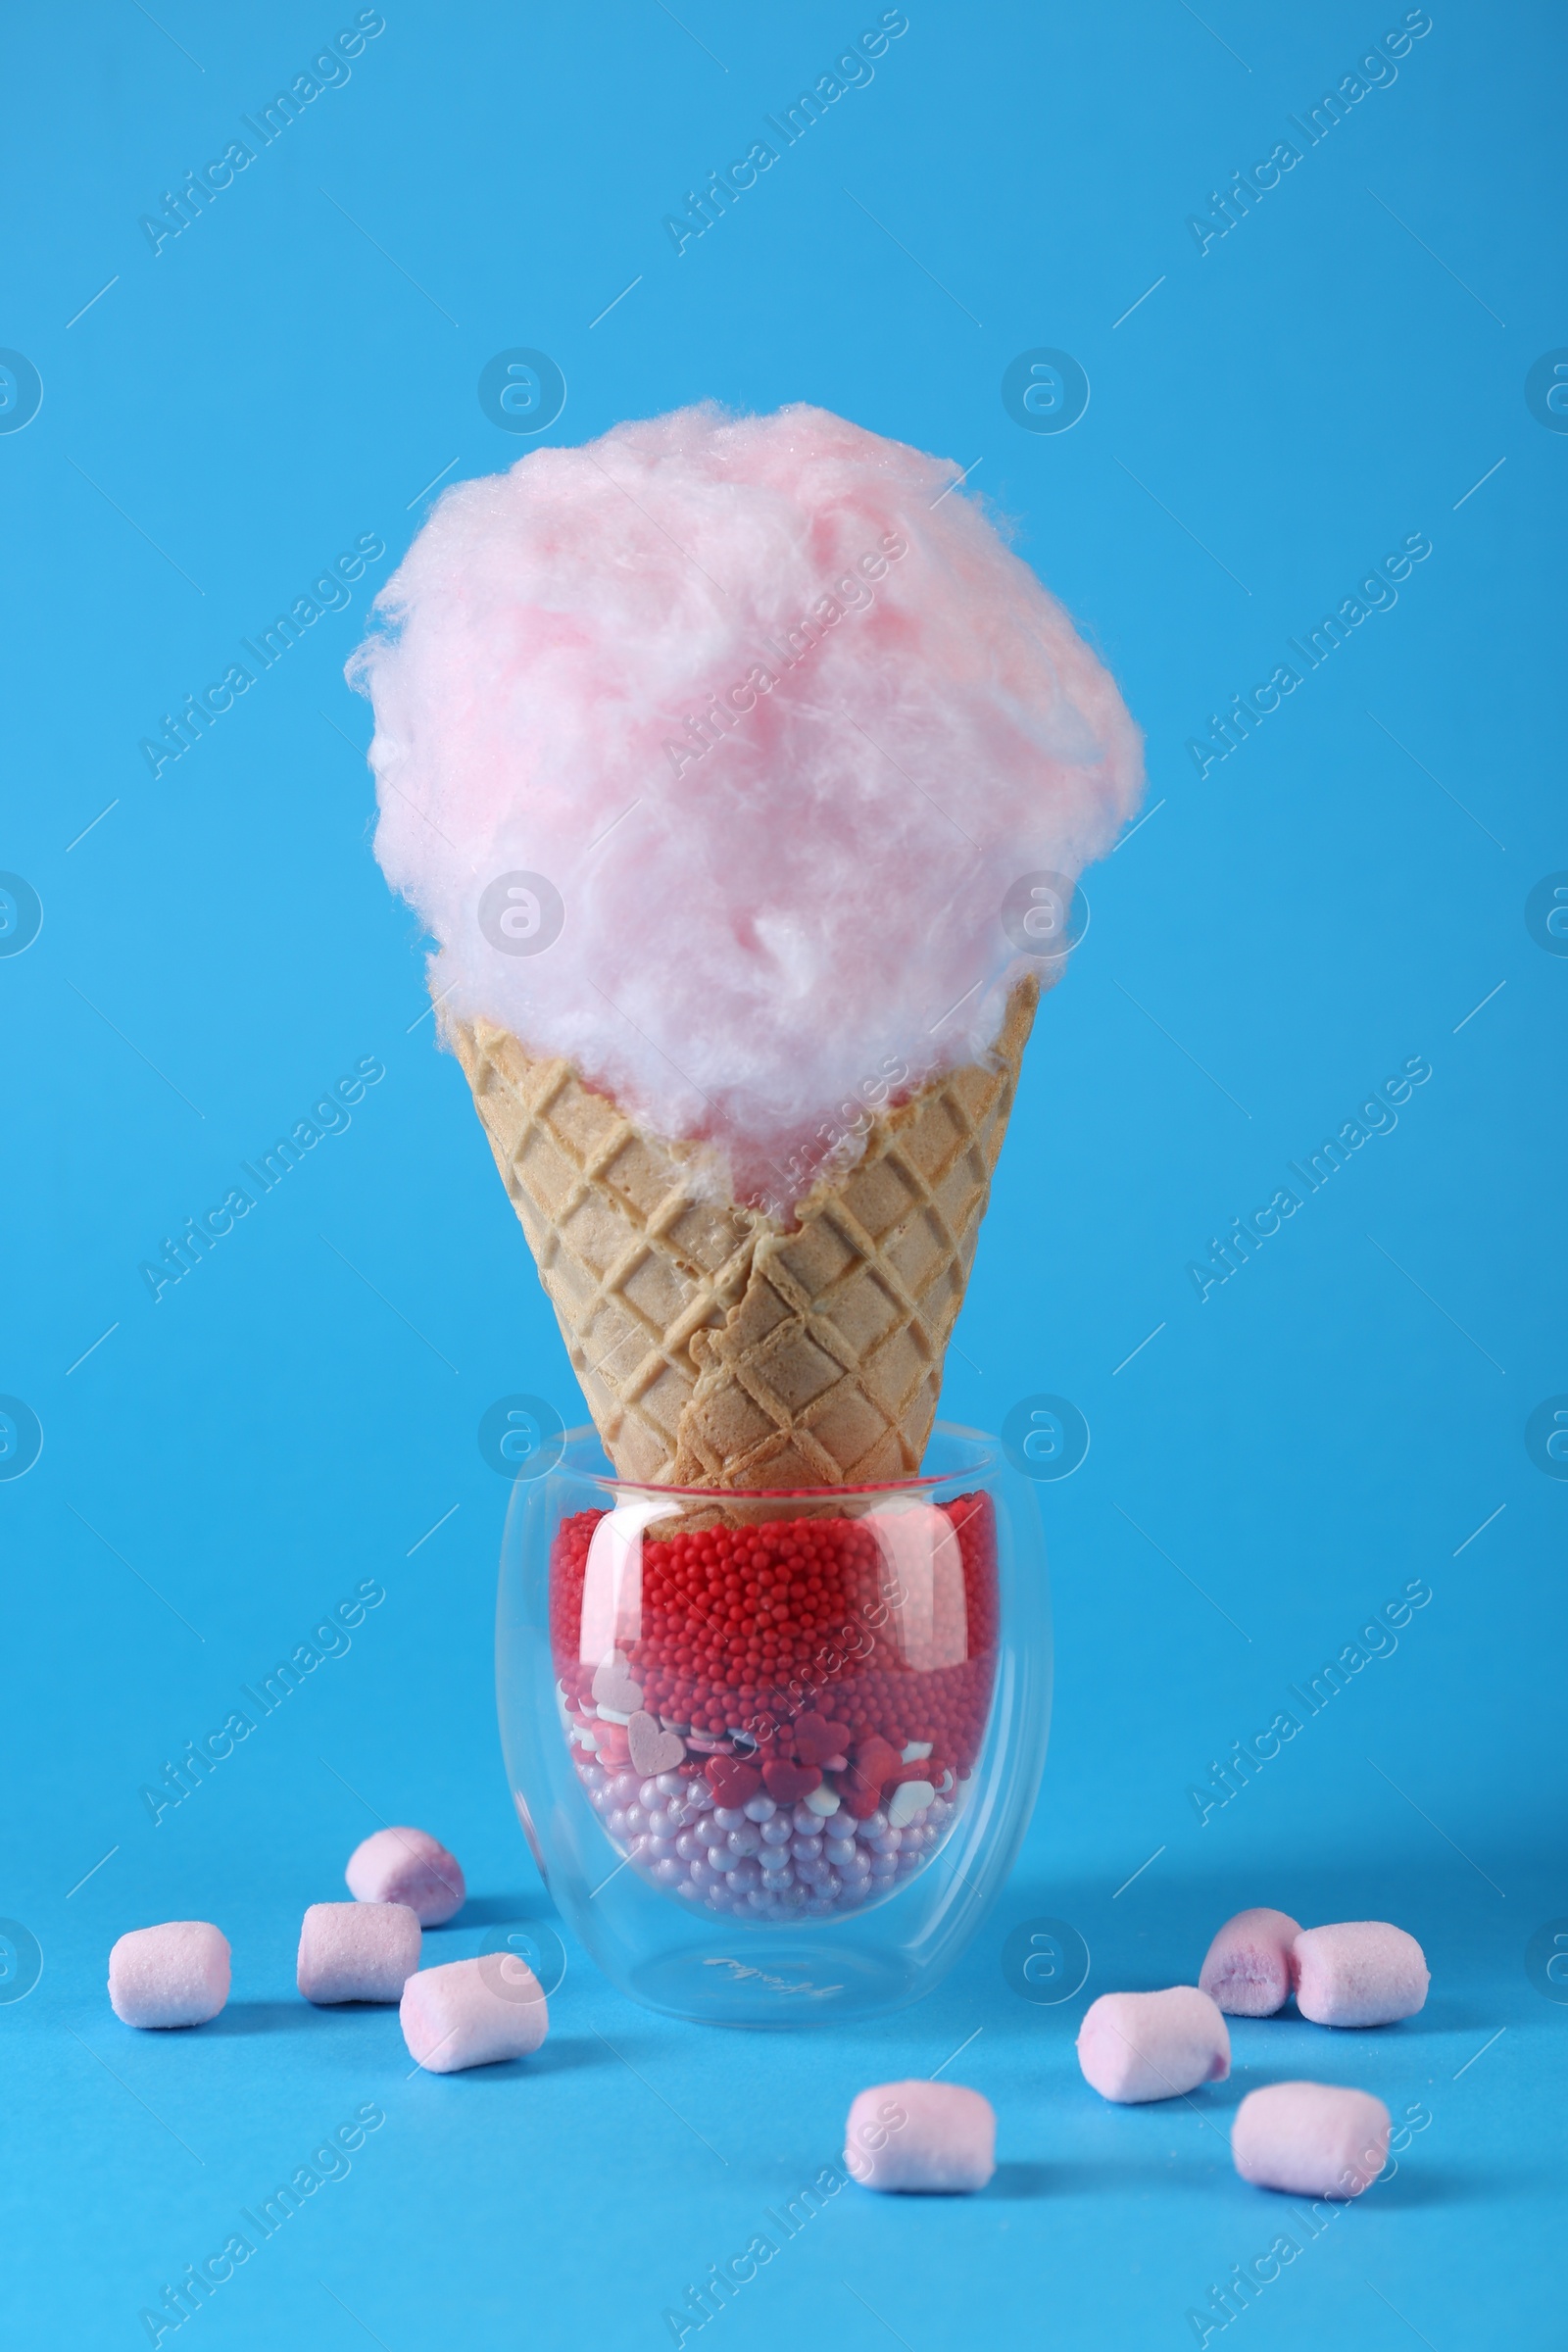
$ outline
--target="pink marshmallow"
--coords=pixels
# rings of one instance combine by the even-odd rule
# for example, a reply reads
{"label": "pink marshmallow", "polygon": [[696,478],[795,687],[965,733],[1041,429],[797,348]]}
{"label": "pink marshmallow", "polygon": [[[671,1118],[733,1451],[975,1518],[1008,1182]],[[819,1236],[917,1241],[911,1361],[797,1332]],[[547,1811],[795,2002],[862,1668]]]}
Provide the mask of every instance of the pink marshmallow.
{"label": "pink marshmallow", "polygon": [[403,1992],[399,2018],[411,2055],[425,2070],[438,2075],[531,2054],[545,2041],[549,2023],[546,1997],[534,1975],[510,1951],[445,1964],[411,1975]]}
{"label": "pink marshmallow", "polygon": [[466,1895],[464,1875],[454,1856],[429,1833],[410,1827],[389,1827],[371,1835],[356,1848],[345,1871],[345,1881],[356,1900],[404,1904],[413,1909],[422,1927],[443,1925],[461,1909]]}
{"label": "pink marshmallow", "polygon": [[208,1922],[181,1921],[132,1931],[119,1937],[110,1954],[108,1988],[114,2012],[125,2024],[144,2029],[187,2027],[207,2023],[221,2012],[230,1990],[230,1944],[218,1928]]}
{"label": "pink marshmallow", "polygon": [[863,2187],[887,2191],[950,2192],[982,2190],[995,2174],[996,2118],[990,2103],[974,2089],[939,2082],[912,2080],[863,2089],[853,2101],[846,2128],[845,2167]]}
{"label": "pink marshmallow", "polygon": [[1420,1945],[1409,1934],[1386,1923],[1360,1922],[1325,1926],[1298,1934],[1292,1949],[1298,2008],[1308,2021],[1343,2028],[1360,2028],[1390,2024],[1417,2013],[1424,2005],[1431,1978]]}
{"label": "pink marshmallow", "polygon": [[301,1995],[319,2006],[352,2001],[400,2002],[408,1979],[418,1969],[421,1945],[419,1921],[415,1911],[403,1902],[315,1903],[305,1911],[297,1960],[297,1982]]}
{"label": "pink marshmallow", "polygon": [[1253,2184],[1299,2196],[1348,2198],[1359,2195],[1384,2168],[1388,2154],[1392,2119],[1384,2103],[1365,2091],[1306,2082],[1286,2082],[1251,2091],[1240,2104],[1232,2130],[1232,2151],[1238,2174]]}
{"label": "pink marshmallow", "polygon": [[1200,1970],[1200,1985],[1225,2013],[1253,2018],[1272,2016],[1284,2005],[1292,1990],[1291,1946],[1301,1932],[1298,1923],[1283,1912],[1267,1908],[1245,1909],[1225,1923],[1212,1941]]}
{"label": "pink marshmallow", "polygon": [[1121,2103],[1142,2103],[1186,2093],[1203,2082],[1225,2080],[1230,2070],[1230,2041],[1223,2016],[1210,1995],[1189,1985],[1154,1992],[1103,1994],[1091,2004],[1081,2025],[1076,2047],[1083,2076],[1104,2098]]}

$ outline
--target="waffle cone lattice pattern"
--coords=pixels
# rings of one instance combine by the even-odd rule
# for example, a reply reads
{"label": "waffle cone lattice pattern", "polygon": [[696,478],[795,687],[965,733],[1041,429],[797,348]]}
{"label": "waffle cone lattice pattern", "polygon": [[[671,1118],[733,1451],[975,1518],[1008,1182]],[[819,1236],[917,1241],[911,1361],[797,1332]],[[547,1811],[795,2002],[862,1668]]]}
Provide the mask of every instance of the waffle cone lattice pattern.
{"label": "waffle cone lattice pattern", "polygon": [[827,1487],[908,1476],[918,1471],[936,1410],[946,1348],[961,1302],[1040,990],[1031,978],[1016,986],[992,1056],[943,1074],[904,1104],[874,1116],[862,1157],[847,1172],[821,1180],[800,1204],[790,1231],[760,1211],[704,1197],[700,1151],[655,1137],[583,1083],[568,1061],[532,1056],[513,1035],[484,1021],[447,1025],[510,1197],[523,1227],[596,1425],[619,1476],[632,1482],[730,1489]]}

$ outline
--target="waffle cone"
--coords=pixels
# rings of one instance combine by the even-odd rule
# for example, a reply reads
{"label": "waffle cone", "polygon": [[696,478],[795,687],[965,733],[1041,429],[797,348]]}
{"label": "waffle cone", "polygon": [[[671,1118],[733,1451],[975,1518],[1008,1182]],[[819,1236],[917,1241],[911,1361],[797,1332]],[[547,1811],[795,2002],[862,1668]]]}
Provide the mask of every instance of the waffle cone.
{"label": "waffle cone", "polygon": [[532,1056],[514,1035],[483,1020],[447,1027],[602,1440],[619,1477],[634,1483],[736,1490],[841,1486],[917,1474],[935,1416],[947,1346],[959,1309],[1040,991],[1033,977],[1013,989],[1001,1036],[988,1058],[942,1074],[900,1106],[874,1114],[862,1156],[849,1169],[821,1177],[786,1226],[761,1210],[710,1197],[711,1161],[699,1146],[664,1142],[586,1084],[566,1060]]}

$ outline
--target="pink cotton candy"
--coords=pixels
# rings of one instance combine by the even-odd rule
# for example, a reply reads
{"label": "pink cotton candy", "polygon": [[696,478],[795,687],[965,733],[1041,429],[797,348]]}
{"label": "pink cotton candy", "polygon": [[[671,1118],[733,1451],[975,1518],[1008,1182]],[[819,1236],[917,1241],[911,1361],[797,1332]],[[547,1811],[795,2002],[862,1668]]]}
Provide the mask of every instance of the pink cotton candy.
{"label": "pink cotton candy", "polygon": [[110,1956],[108,1990],[115,2013],[124,2023],[139,2028],[179,2028],[203,2024],[215,2018],[226,2003],[230,1986],[230,1944],[218,1928],[210,1923],[182,1920],[130,1932],[117,1939]]}
{"label": "pink cotton candy", "polygon": [[513,1953],[499,1953],[446,1964],[418,1972],[408,1980],[401,2001],[400,2020],[408,2048],[417,2064],[428,2072],[442,2074],[527,2055],[542,2045],[549,2028],[546,1996],[531,1971]]}
{"label": "pink cotton candy", "polygon": [[345,1871],[345,1881],[356,1900],[407,1904],[425,1927],[444,1924],[460,1910],[466,1896],[464,1873],[453,1855],[431,1834],[416,1828],[394,1826],[372,1834],[356,1848]]}
{"label": "pink cotton candy", "polygon": [[1141,2103],[1183,2094],[1205,2082],[1225,2080],[1230,2070],[1230,2041],[1224,2019],[1212,1998],[1194,1986],[1178,1986],[1155,1992],[1103,1994],[1090,2005],[1077,2036],[1077,2052],[1083,2076],[1104,2098],[1120,2103]]}
{"label": "pink cotton candy", "polygon": [[[452,1016],[488,1015],[539,1053],[561,1054],[663,1137],[712,1142],[716,1181],[798,1194],[823,1156],[822,1125],[850,1152],[866,1108],[982,1052],[996,1039],[1009,983],[1023,970],[1058,971],[1003,922],[1003,901],[1020,879],[1052,872],[1069,883],[1113,842],[1142,794],[1142,743],[1112,680],[1056,603],[959,485],[959,467],[808,406],[731,419],[710,404],[617,427],[587,448],[540,448],[505,473],[449,488],[375,605],[380,624],[349,666],[375,706],[376,857],[439,944],[429,983]],[[552,893],[506,905],[483,894],[510,874],[542,875]]]}
{"label": "pink cotton candy", "polygon": [[1298,1934],[1292,1949],[1298,2008],[1309,2022],[1344,2028],[1365,2028],[1393,2023],[1417,2013],[1424,2005],[1431,1978],[1419,1943],[1407,1933],[1386,1923],[1359,1922],[1321,1927]]}
{"label": "pink cotton candy", "polygon": [[1283,2006],[1292,1989],[1291,1946],[1300,1932],[1298,1924],[1281,1911],[1257,1907],[1238,1913],[1221,1928],[1211,1943],[1200,1974],[1200,1985],[1225,2013],[1255,2018],[1271,2016]]}
{"label": "pink cotton candy", "polygon": [[401,1902],[368,1900],[314,1904],[304,1914],[297,1962],[297,1984],[304,1998],[320,2005],[354,2001],[399,2002],[408,1979],[418,1967],[421,1945],[419,1919],[412,1908]]}
{"label": "pink cotton candy", "polygon": [[1300,2196],[1347,2198],[1357,2196],[1381,2172],[1387,2160],[1391,2128],[1390,2112],[1378,2098],[1360,2090],[1306,2082],[1287,2082],[1254,2090],[1242,2101],[1232,2128],[1232,2150],[1237,2172],[1250,2183]]}
{"label": "pink cotton candy", "polygon": [[965,2192],[984,2188],[995,2173],[995,2112],[982,2094],[961,2085],[913,2079],[861,2090],[852,2103],[846,2129],[845,2169],[864,2187],[882,2191]]}

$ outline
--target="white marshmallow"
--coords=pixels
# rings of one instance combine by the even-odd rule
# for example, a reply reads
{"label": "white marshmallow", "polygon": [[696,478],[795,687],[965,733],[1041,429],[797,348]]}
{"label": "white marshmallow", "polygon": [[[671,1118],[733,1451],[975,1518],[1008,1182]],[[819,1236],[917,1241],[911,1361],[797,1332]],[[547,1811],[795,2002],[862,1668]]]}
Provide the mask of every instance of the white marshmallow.
{"label": "white marshmallow", "polygon": [[304,1914],[297,1960],[297,1984],[302,1996],[319,2006],[352,2001],[398,2002],[409,1978],[418,1967],[421,1943],[418,1916],[405,1903],[368,1901],[312,1904]]}
{"label": "white marshmallow", "polygon": [[428,1833],[412,1827],[389,1827],[372,1834],[356,1848],[345,1871],[345,1881],[357,1900],[406,1904],[415,1911],[422,1927],[445,1924],[461,1909],[466,1895],[464,1875],[454,1856]]}
{"label": "white marshmallow", "polygon": [[412,2057],[429,2073],[443,2074],[530,2054],[544,2042],[549,2024],[546,1996],[534,1976],[514,1953],[501,1952],[438,1966],[411,1975],[403,1992],[399,2019]]}
{"label": "white marshmallow", "polygon": [[996,2118],[990,2103],[974,2089],[945,2082],[911,2080],[863,2089],[853,2101],[846,2129],[845,2166],[855,2180],[869,2189],[925,2192],[972,2191],[984,2188],[995,2173]]}
{"label": "white marshmallow", "polygon": [[1077,2053],[1084,2078],[1107,2099],[1121,2103],[1140,2103],[1184,2094],[1204,2082],[1225,2080],[1230,2070],[1230,2042],[1224,2019],[1211,1997],[1194,1986],[1178,1986],[1155,1992],[1103,1994],[1090,2005],[1077,2036]]}
{"label": "white marshmallow", "polygon": [[1421,2010],[1431,1980],[1421,1947],[1414,1937],[1388,1923],[1360,1922],[1327,1926],[1299,1933],[1292,1945],[1298,2008],[1311,2022],[1342,2028],[1362,2028],[1395,2023]]}
{"label": "white marshmallow", "polygon": [[1346,2198],[1357,2196],[1383,2170],[1388,2154],[1392,2119],[1386,2106],[1371,2094],[1355,2089],[1304,2082],[1288,2082],[1269,2085],[1249,2094],[1240,2104],[1232,2130],[1232,2151],[1238,2174],[1254,2184],[1301,2196]]}
{"label": "white marshmallow", "polygon": [[167,1923],[122,1935],[110,1954],[108,1988],[114,2012],[124,2023],[142,2029],[182,2028],[211,2022],[225,2005],[231,1983],[230,1946],[220,1931],[210,1923],[186,1921]]}

